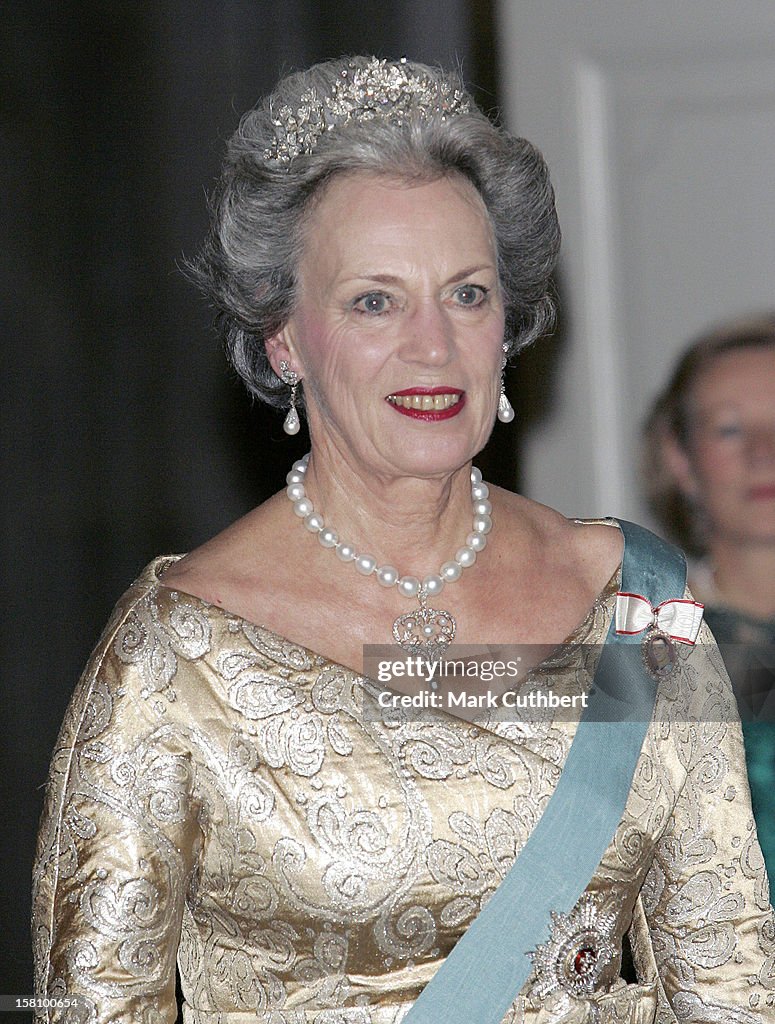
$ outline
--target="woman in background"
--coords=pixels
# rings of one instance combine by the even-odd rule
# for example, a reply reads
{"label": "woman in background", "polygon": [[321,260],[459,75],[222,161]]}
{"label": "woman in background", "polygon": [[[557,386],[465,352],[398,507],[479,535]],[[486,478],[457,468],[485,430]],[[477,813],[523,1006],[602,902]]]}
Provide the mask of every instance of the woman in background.
{"label": "woman in background", "polygon": [[705,617],[725,655],[742,717],[752,801],[760,840],[771,879],[775,870],[775,667],[772,651],[775,644],[775,318],[775,314],[723,324],[698,338],[681,358],[666,389],[656,401],[645,431],[651,506],[669,535],[697,558],[689,572],[694,597],[705,604]]}

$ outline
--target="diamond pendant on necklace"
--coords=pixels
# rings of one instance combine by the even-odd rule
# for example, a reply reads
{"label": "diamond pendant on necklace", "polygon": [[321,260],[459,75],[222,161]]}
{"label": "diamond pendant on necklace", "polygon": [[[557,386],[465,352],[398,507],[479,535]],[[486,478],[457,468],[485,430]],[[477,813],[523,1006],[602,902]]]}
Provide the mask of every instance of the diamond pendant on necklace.
{"label": "diamond pendant on necklace", "polygon": [[376,559],[369,554],[358,554],[352,545],[340,540],[336,532],[326,526],[322,516],[316,512],[304,489],[304,480],[309,459],[308,455],[295,463],[287,476],[286,494],[293,504],[293,510],[310,532],[317,534],[319,543],[326,548],[333,548],[341,562],[353,562],[357,571],[365,576],[374,574],[379,584],[387,588],[395,585],[403,596],[417,599],[420,607],[414,611],[400,615],[393,623],[392,635],[397,644],[408,653],[430,661],[443,655],[456,635],[457,622],[449,611],[428,606],[428,599],[437,597],[447,583],[451,583],[460,578],[462,571],[475,563],[477,554],[486,547],[488,533],[492,530],[491,504],[488,499],[489,489],[478,469],[473,466],[470,473],[473,510],[473,527],[452,560],[443,563],[438,572],[422,579],[409,575],[400,576],[398,570],[392,565],[377,566]]}
{"label": "diamond pendant on necklace", "polygon": [[427,594],[422,586],[417,594],[420,605],[419,610],[400,615],[394,622],[392,632],[397,644],[408,653],[422,657],[427,662],[444,655],[446,649],[453,640],[456,632],[457,624],[451,613],[445,610],[427,607]]}

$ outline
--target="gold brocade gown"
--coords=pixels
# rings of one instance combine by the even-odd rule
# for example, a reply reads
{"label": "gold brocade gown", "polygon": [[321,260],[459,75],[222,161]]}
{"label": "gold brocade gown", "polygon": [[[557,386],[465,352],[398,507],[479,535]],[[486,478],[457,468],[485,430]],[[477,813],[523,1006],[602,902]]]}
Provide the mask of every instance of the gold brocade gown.
{"label": "gold brocade gown", "polygon": [[[157,559],[120,601],[70,704],[53,759],[35,871],[34,937],[38,996],[79,996],[79,1008],[42,1010],[42,1019],[156,1024],[175,1020],[176,956],[189,1024],[397,1024],[504,876],[541,815],[562,770],[576,725],[568,721],[464,721],[442,712],[375,714],[375,688],[360,676],[241,618],[157,582],[171,559]],[[505,1019],[510,1022],[586,1024],[758,1024],[775,1020],[775,933],[763,865],[751,817],[739,727],[717,649],[705,627],[695,648],[682,647],[679,668],[661,688],[621,823],[586,891],[600,921],[606,922],[617,956],[589,997],[572,997],[545,972],[530,979]],[[589,684],[578,655],[543,664],[524,682],[572,694]],[[604,640],[612,614],[615,579],[571,639],[579,653]],[[618,979],[618,951],[628,930],[638,985]]]}

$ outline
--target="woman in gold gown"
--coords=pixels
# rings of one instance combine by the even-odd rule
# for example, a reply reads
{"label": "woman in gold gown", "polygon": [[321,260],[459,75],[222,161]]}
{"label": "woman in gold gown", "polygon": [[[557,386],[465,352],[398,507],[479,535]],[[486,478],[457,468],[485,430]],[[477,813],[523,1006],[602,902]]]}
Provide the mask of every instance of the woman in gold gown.
{"label": "woman in gold gown", "polygon": [[[285,429],[297,430],[302,387],[312,454],[289,472],[289,486],[199,550],[153,562],[119,602],[73,698],[54,755],[36,867],[34,938],[41,1012],[53,1020],[158,1022],[175,1020],[175,959],[184,996],[184,1020],[201,1024],[383,1024],[416,1019],[418,995],[455,960],[471,923],[484,920],[572,774],[566,767],[583,727],[565,715],[455,715],[446,710],[380,710],[380,688],[363,673],[364,645],[389,643],[429,664],[449,643],[527,646],[518,690],[574,697],[590,689],[584,666],[610,637],[621,573],[622,535],[613,522],[578,522],[483,482],[470,462],[487,440],[495,418],[514,418],[500,385],[505,358],[546,330],[552,316],[547,285],[560,243],[551,190],[539,153],[491,125],[451,76],[413,63],[358,58],[328,63],[282,81],[273,95],[245,118],[231,143],[210,237],[196,270],[218,305],[232,362],[256,395],[289,407]],[[591,814],[541,859],[538,881],[514,917],[526,916],[534,894],[559,911],[540,924],[529,977],[500,999],[510,1022],[758,1022],[773,1020],[775,934],[744,774],[739,727],[717,650],[704,626],[696,644],[667,641],[672,671],[659,676],[654,711],[602,854],[579,880],[576,905],[551,901],[584,851],[597,804],[605,802],[611,750],[602,745],[573,782]],[[508,928],[481,962],[466,966],[477,1006],[490,994],[475,982],[510,944]],[[622,942],[629,932],[637,983],[619,978]],[[422,1019],[458,1020],[452,999]],[[557,649],[549,659],[530,664],[531,645]],[[424,683],[402,680],[406,696],[431,695]],[[552,874],[555,853],[570,867]],[[483,1008],[464,1019],[491,1021]]]}

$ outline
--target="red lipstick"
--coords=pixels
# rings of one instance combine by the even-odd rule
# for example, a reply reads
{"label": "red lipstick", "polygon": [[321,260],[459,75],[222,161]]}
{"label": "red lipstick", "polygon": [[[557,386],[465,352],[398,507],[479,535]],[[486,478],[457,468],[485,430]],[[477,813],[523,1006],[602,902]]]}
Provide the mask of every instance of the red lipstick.
{"label": "red lipstick", "polygon": [[385,399],[395,411],[412,418],[428,422],[447,420],[458,414],[465,405],[466,396],[463,390],[450,387],[439,386],[435,387],[418,387],[405,389],[388,395]]}
{"label": "red lipstick", "polygon": [[775,499],[775,484],[771,485],[761,485],[750,489],[748,493],[750,500],[759,501],[767,501]]}

